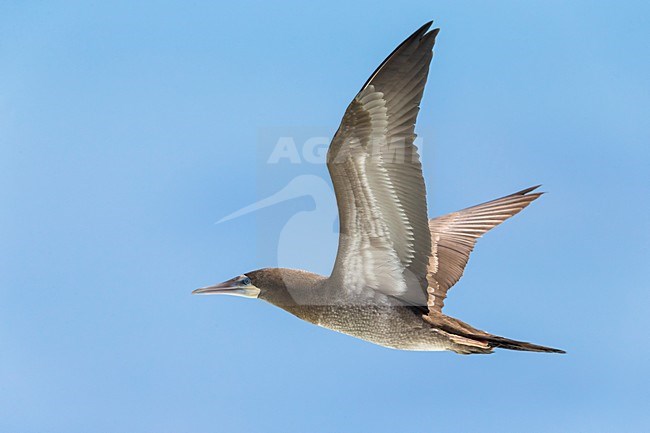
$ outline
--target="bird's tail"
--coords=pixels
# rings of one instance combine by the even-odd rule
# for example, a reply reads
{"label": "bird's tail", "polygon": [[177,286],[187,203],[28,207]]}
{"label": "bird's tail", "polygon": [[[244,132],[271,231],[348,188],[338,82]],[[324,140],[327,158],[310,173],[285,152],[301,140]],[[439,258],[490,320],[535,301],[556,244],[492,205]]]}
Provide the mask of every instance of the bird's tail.
{"label": "bird's tail", "polygon": [[454,343],[450,349],[459,354],[485,354],[492,353],[495,348],[521,351],[555,353],[566,353],[563,350],[497,336],[477,329],[455,318],[441,314],[429,314],[428,316],[424,316],[425,320],[434,326],[437,332],[444,334]]}
{"label": "bird's tail", "polygon": [[477,336],[480,340],[485,342],[492,348],[498,348],[512,350],[536,352],[557,353],[566,353],[564,350],[543,346],[521,341],[514,340],[503,337],[492,335],[487,336],[489,337]]}

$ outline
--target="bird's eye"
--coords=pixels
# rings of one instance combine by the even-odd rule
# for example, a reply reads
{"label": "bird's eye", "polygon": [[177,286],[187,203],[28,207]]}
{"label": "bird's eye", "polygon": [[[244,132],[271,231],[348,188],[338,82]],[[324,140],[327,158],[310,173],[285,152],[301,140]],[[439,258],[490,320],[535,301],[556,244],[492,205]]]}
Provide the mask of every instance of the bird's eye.
{"label": "bird's eye", "polygon": [[246,277],[242,279],[241,282],[243,285],[247,285],[246,286],[251,284],[251,279],[247,277]]}

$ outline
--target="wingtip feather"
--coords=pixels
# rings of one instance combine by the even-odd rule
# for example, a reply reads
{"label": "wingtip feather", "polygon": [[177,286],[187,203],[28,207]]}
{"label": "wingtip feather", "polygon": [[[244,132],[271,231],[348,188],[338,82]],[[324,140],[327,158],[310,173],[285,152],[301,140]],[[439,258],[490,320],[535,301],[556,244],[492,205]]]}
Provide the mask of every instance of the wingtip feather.
{"label": "wingtip feather", "polygon": [[536,190],[542,186],[541,184],[537,184],[539,185],[532,186],[528,188],[524,189],[513,194],[512,193],[513,196],[518,195],[525,195],[531,192]]}
{"label": "wingtip feather", "polygon": [[421,33],[422,34],[426,33],[432,25],[434,21],[432,19],[421,26],[415,33],[417,34]]}

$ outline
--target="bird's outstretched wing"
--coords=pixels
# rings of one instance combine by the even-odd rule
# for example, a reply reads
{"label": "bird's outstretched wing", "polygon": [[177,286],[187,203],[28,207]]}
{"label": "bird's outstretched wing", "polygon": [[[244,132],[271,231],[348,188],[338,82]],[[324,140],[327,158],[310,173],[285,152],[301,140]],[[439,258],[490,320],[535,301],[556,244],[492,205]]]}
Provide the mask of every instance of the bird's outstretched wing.
{"label": "bird's outstretched wing", "polygon": [[439,29],[429,31],[431,22],[423,26],[396,48],[371,76],[348,107],[328,152],[328,168],[333,182],[339,210],[340,232],[338,252],[331,278],[348,291],[361,291],[370,289],[415,305],[427,305],[427,269],[431,252],[431,240],[428,223],[424,181],[417,149],[413,144],[415,137],[414,128],[432,57],[432,49]]}
{"label": "bird's outstretched wing", "polygon": [[427,278],[429,283],[429,311],[440,313],[449,289],[460,279],[476,242],[485,233],[521,211],[542,194],[532,192],[540,186],[535,186],[504,197],[430,220],[429,227],[431,233],[432,253],[430,258],[429,271]]}

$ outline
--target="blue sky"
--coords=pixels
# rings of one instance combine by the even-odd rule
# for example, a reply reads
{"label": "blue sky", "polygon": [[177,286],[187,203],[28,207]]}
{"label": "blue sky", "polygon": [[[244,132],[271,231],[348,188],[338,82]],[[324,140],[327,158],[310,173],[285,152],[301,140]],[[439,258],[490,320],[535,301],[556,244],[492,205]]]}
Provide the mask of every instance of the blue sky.
{"label": "blue sky", "polygon": [[[650,376],[648,369],[650,222],[650,64],[647,1],[544,1],[282,2],[1,2],[0,16],[0,432],[199,432],[522,431],[647,431]],[[278,247],[284,242],[282,262],[327,274],[336,253],[329,225],[319,231],[300,220],[285,238],[287,221],[318,208],[315,197],[301,196],[217,225],[219,219],[277,191],[301,175],[328,180],[322,163],[265,163],[278,136],[291,135],[300,147],[308,137],[332,135],[350,99],[376,66],[402,39],[431,18],[441,30],[418,123],[431,216],[483,202],[541,182],[549,193],[480,241],[462,281],[449,293],[447,312],[489,332],[567,349],[564,357],[502,351],[490,356],[463,357],[452,353],[413,353],[388,350],[306,324],[262,302],[233,298],[189,296],[192,289],[278,262]]]}

